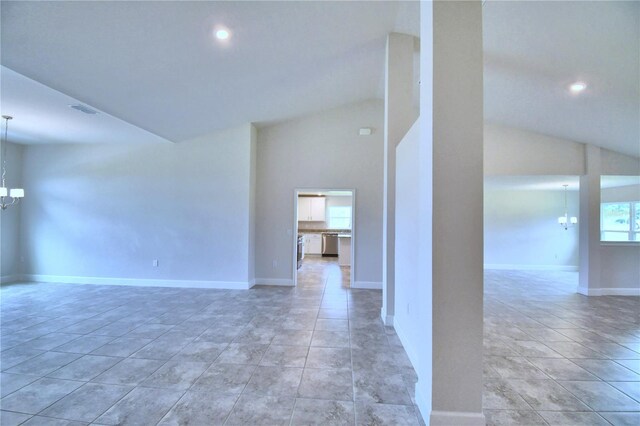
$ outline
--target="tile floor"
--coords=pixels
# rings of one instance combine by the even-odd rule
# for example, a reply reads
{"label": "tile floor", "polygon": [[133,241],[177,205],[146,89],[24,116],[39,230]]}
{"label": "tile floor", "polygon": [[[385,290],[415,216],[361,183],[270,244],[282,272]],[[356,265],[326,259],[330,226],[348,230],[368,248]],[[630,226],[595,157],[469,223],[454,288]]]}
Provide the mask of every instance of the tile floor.
{"label": "tile floor", "polygon": [[395,333],[380,322],[381,291],[348,289],[348,269],[340,269],[335,260],[307,259],[299,275],[298,288],[262,287],[242,291],[49,284],[18,284],[1,286],[0,423],[4,425],[80,425],[84,424],[121,425],[189,424],[194,425],[305,425],[309,424],[414,425],[422,422],[412,400],[416,376]]}
{"label": "tile floor", "polygon": [[[338,267],[334,260],[306,258],[297,288],[257,287],[249,291],[208,290],[49,284],[15,284],[1,287],[0,420],[1,425],[224,424],[231,425],[280,424],[423,424],[412,402],[415,375],[395,333],[379,322],[380,291],[348,289],[348,269]],[[485,381],[484,404],[488,424],[557,425],[640,425],[640,297],[586,297],[575,294],[576,273],[487,271],[485,275]]]}
{"label": "tile floor", "polygon": [[485,271],[484,400],[485,413],[488,425],[640,425],[640,297],[586,297],[575,293],[578,275],[572,272]]}

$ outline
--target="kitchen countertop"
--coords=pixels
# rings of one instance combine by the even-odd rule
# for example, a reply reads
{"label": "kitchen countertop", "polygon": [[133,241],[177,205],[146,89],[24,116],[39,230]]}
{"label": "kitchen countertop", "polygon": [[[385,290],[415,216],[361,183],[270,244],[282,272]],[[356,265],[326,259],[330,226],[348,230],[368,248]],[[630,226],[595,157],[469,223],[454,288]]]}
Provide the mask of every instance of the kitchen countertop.
{"label": "kitchen countertop", "polygon": [[329,232],[333,233],[346,234],[350,234],[352,230],[344,229],[303,229],[299,228],[297,232],[301,234],[308,233],[324,233]]}

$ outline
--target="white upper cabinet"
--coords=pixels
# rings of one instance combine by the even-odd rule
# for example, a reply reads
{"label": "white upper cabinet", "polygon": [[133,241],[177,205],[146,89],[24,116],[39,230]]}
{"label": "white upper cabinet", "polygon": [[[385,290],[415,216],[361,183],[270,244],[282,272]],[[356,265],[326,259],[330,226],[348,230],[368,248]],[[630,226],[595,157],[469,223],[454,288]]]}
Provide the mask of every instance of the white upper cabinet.
{"label": "white upper cabinet", "polygon": [[316,221],[325,221],[325,209],[326,199],[323,197],[319,197],[315,198],[310,198],[311,202],[311,219],[309,220]]}
{"label": "white upper cabinet", "polygon": [[298,221],[309,221],[311,216],[311,208],[310,199],[306,197],[298,197]]}
{"label": "white upper cabinet", "polygon": [[326,199],[323,197],[298,197],[298,221],[325,221],[326,216],[325,213]]}

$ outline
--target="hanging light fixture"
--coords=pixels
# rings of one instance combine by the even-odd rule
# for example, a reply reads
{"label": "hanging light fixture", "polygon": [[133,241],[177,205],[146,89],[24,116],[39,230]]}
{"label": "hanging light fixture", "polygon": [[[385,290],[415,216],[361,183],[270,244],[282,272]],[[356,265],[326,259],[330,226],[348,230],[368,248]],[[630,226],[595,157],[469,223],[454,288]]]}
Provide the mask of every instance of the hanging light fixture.
{"label": "hanging light fixture", "polygon": [[564,216],[558,217],[558,224],[564,228],[564,230],[568,230],[569,227],[574,225],[578,223],[578,218],[574,216],[568,217],[567,200],[567,190],[568,184],[563,184],[564,190]]}
{"label": "hanging light fixture", "polygon": [[[14,117],[6,115],[1,116],[5,121],[4,142],[2,152],[2,169],[0,193],[0,208],[4,210],[11,205],[18,203],[24,196],[24,189],[20,188],[15,188],[11,189],[7,188],[5,180],[6,174],[6,146],[8,141],[7,137],[8,131],[8,122]],[[8,198],[12,198],[9,203]]]}

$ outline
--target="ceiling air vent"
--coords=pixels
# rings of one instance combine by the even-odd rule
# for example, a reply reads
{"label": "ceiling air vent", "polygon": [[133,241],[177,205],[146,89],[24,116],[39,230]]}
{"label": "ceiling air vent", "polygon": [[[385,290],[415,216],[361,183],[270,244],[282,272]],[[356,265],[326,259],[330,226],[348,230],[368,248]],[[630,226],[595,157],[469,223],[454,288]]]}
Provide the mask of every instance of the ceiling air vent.
{"label": "ceiling air vent", "polygon": [[72,104],[74,105],[69,105],[71,108],[87,114],[94,115],[99,113],[95,110],[85,105],[81,104]]}

